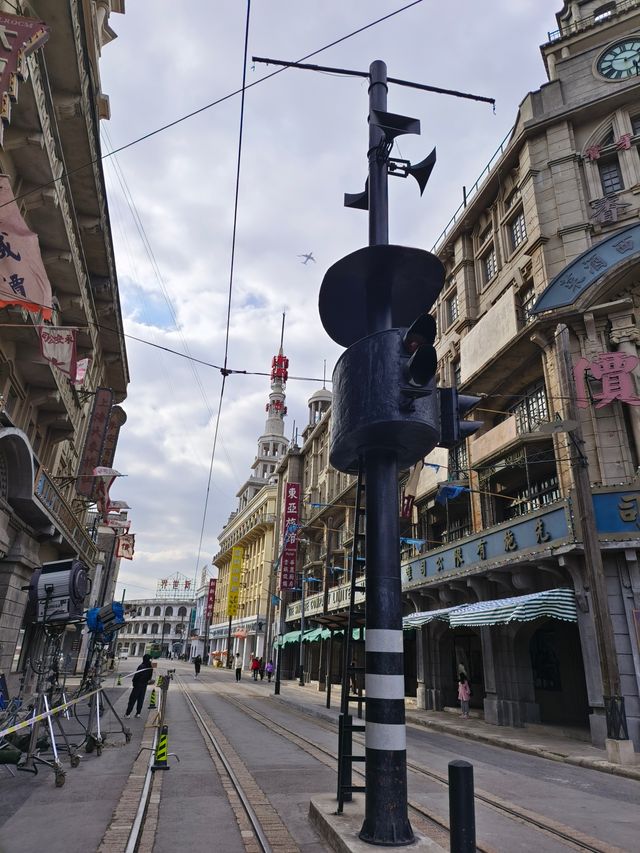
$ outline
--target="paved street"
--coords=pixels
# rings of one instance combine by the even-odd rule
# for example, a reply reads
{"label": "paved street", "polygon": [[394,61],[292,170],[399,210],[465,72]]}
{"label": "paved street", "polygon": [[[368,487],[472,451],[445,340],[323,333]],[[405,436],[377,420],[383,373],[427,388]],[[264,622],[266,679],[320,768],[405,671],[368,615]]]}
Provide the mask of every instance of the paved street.
{"label": "paved street", "polygon": [[[284,849],[318,853],[330,849],[308,822],[309,801],[316,796],[335,792],[336,707],[325,708],[325,697],[313,683],[301,689],[295,682],[283,682],[281,696],[275,697],[272,684],[253,681],[247,672],[239,685],[229,671],[204,669],[196,681],[191,665],[177,664],[178,678],[171,684],[168,701],[169,751],[180,758],[169,757],[170,772],[154,775],[160,780],[152,795],[159,806],[156,819],[148,819],[146,850],[171,853],[187,839],[196,850],[210,846],[214,827],[215,849],[229,853],[251,849],[246,840],[252,835],[235,803],[221,765],[215,765],[182,688],[194,699],[218,740],[255,809],[271,808],[271,817],[265,823]],[[569,849],[565,841],[527,822],[530,816],[570,835],[581,849],[636,851],[637,847],[637,805],[640,795],[639,781],[411,725],[408,731],[409,799],[439,822],[446,823],[448,812],[447,790],[443,783],[450,760],[460,758],[473,762],[478,801],[476,807],[479,845],[487,851],[555,851]],[[0,776],[0,851],[14,853],[38,849],[46,836],[48,851],[117,850],[117,846],[100,847],[119,799],[131,783],[129,778],[149,711],[139,720],[132,719],[133,739],[126,747],[118,737],[109,738],[102,756],[84,755],[79,769],[69,769],[65,786],[55,789],[51,772]],[[126,688],[114,688],[118,709],[125,703]],[[446,832],[436,827],[431,836],[446,847]],[[518,814],[517,820],[501,807],[506,804]]]}

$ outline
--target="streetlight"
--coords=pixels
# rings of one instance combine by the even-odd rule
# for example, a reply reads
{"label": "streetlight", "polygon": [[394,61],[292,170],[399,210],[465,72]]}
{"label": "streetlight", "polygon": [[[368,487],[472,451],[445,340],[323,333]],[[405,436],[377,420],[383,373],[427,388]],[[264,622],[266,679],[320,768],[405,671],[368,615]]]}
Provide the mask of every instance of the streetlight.
{"label": "streetlight", "polygon": [[304,653],[303,640],[304,630],[305,608],[305,583],[312,582],[321,583],[323,579],[314,577],[305,577],[303,572],[301,575],[301,587],[300,589],[302,594],[301,599],[301,611],[300,634],[299,663],[299,686],[304,686]]}

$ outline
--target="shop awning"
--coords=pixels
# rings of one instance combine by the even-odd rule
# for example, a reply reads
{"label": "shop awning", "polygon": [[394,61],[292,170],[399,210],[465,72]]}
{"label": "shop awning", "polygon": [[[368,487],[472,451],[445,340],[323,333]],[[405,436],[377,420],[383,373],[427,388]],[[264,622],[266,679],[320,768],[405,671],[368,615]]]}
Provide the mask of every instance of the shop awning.
{"label": "shop awning", "polygon": [[451,611],[459,609],[457,607],[451,607],[443,609],[419,612],[408,615],[403,620],[403,628],[415,628],[431,622],[437,619],[443,621],[448,621],[448,616]]}
{"label": "shop awning", "polygon": [[578,621],[573,590],[560,588],[519,596],[411,614],[403,619],[403,628],[416,628],[438,619],[449,623],[450,627],[473,627],[504,624],[514,621],[530,621],[540,618],[554,618],[566,621]]}
{"label": "shop awning", "polygon": [[480,602],[457,609],[450,613],[449,622],[451,626],[478,626],[504,624],[514,621],[530,621],[540,618],[552,618],[574,622],[578,621],[574,593],[571,589],[554,589],[527,595],[486,602]]}

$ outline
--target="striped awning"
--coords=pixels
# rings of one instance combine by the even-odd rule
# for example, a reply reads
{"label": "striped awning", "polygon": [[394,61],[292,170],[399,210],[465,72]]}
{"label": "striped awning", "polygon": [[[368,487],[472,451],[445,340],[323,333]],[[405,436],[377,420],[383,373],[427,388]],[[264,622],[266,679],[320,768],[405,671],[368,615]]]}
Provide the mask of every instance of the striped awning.
{"label": "striped awning", "polygon": [[417,612],[409,615],[403,618],[403,628],[415,628],[429,623],[437,619],[443,621],[448,621],[448,616],[451,611],[458,609],[458,607],[451,607],[442,609],[429,611]]}
{"label": "striped awning", "polygon": [[498,600],[472,604],[455,610],[449,614],[449,622],[452,627],[461,626],[479,626],[505,624],[515,621],[530,621],[540,618],[552,618],[574,622],[578,621],[574,593],[571,589],[554,589],[541,592]]}
{"label": "striped awning", "polygon": [[420,612],[404,617],[403,628],[416,628],[438,619],[449,623],[450,627],[472,627],[505,624],[514,621],[530,621],[540,618],[554,618],[566,621],[577,622],[575,596],[572,590],[560,588],[519,596],[458,606],[437,610]]}

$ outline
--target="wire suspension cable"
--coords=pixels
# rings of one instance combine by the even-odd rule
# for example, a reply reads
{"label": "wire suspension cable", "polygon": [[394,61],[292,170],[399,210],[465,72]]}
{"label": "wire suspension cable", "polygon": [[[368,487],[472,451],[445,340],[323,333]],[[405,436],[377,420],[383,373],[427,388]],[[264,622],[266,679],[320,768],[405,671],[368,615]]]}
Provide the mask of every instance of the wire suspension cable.
{"label": "wire suspension cable", "polygon": [[228,358],[233,281],[236,241],[242,154],[246,77],[251,6],[251,0],[247,0],[247,4],[243,59],[242,83],[238,143],[233,221],[227,311],[225,336],[224,363],[221,370],[222,380],[214,433],[211,456],[203,514],[195,571],[197,572],[200,562],[210,491],[212,474],[222,409],[226,379],[229,374],[227,370]]}
{"label": "wire suspension cable", "polygon": [[[247,85],[223,96],[127,143],[103,155],[88,161],[84,164],[62,174],[16,197],[16,201],[39,191],[70,175],[92,166],[96,163],[123,151],[212,108],[240,94],[244,95],[245,90],[253,87],[283,72],[286,68],[279,68],[274,71]],[[377,19],[343,36],[300,58],[300,62],[317,55],[385,21],[424,1],[422,0],[413,0],[413,1],[388,14]],[[11,202],[4,202],[1,207]]]}

